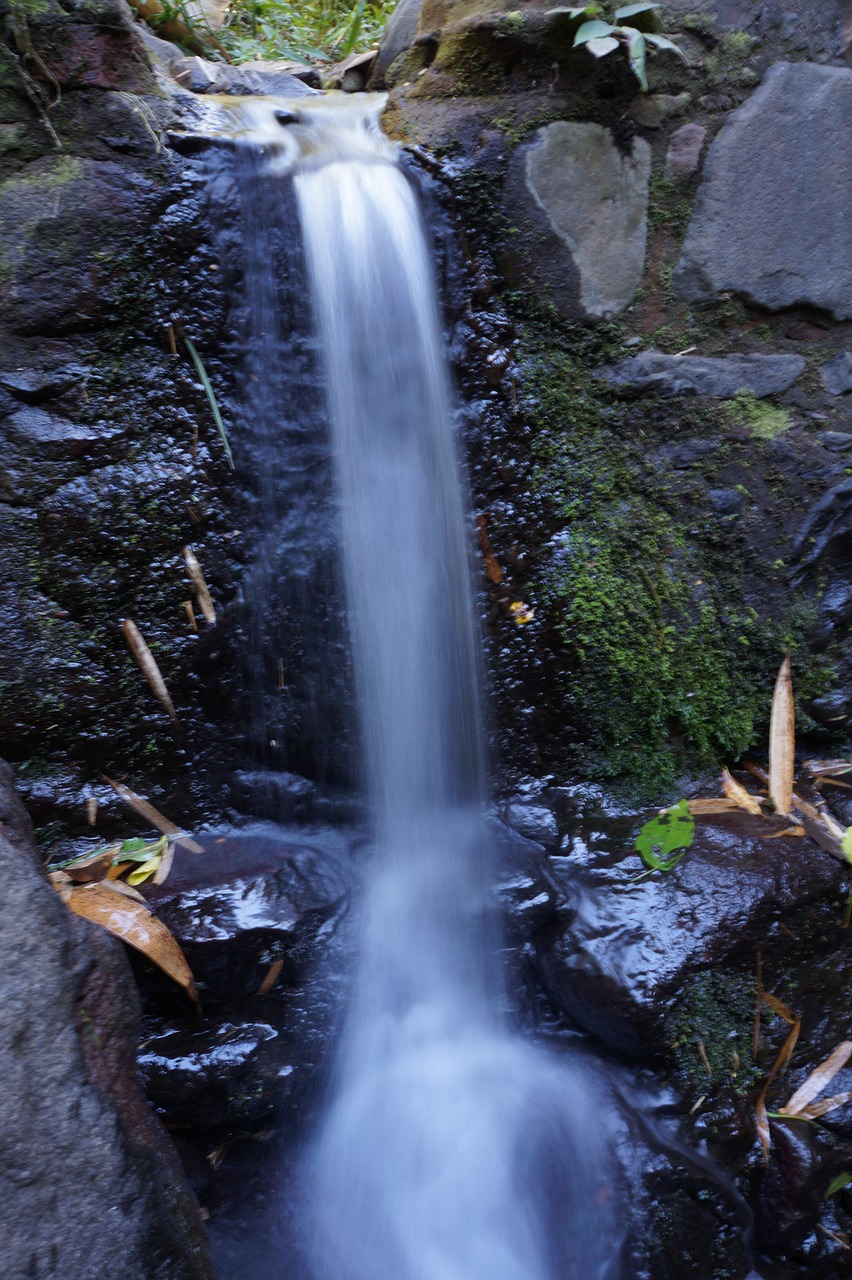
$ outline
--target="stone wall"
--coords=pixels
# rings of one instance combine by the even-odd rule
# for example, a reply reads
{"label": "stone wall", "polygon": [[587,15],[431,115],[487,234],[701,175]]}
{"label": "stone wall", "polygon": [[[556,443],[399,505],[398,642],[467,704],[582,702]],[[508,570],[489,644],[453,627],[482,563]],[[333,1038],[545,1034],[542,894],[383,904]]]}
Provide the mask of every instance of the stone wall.
{"label": "stone wall", "polygon": [[376,74],[391,90],[387,124],[403,142],[431,154],[448,185],[467,257],[470,299],[455,342],[476,501],[487,524],[492,631],[492,662],[503,759],[515,774],[580,771],[626,778],[657,791],[684,769],[735,758],[764,734],[772,682],[783,650],[793,648],[802,731],[817,750],[835,749],[852,715],[852,670],[847,655],[852,606],[852,567],[843,538],[849,523],[850,382],[850,158],[840,145],[852,90],[852,11],[847,4],[781,6],[708,2],[663,4],[656,27],[677,39],[687,62],[662,49],[649,56],[650,93],[640,93],[621,50],[598,60],[571,46],[578,21],[544,4],[402,6]]}

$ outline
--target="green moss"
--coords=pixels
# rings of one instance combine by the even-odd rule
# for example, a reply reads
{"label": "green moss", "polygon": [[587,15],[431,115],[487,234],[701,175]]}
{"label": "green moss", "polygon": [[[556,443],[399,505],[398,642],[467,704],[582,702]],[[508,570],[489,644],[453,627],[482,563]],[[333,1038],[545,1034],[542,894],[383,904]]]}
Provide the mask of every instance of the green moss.
{"label": "green moss", "polygon": [[764,1066],[753,1063],[751,1049],[755,1002],[755,986],[753,978],[731,973],[710,972],[699,974],[686,985],[667,1024],[672,1052],[677,1069],[695,1092],[707,1093],[710,1089],[722,1086],[734,1096],[741,1096],[765,1074]]}
{"label": "green moss", "polygon": [[[663,442],[646,423],[659,419],[663,433],[676,407],[644,401],[642,411],[607,403],[593,376],[595,365],[610,362],[619,351],[619,330],[561,330],[555,323],[536,322],[522,327],[522,351],[525,361],[520,408],[532,438],[531,494],[544,525],[555,531],[539,555],[528,598],[543,611],[561,646],[569,691],[563,710],[569,766],[624,782],[640,791],[658,794],[685,770],[734,760],[764,734],[773,679],[785,646],[800,647],[812,621],[812,606],[768,586],[755,590],[756,579],[773,575],[768,563],[745,560],[736,532],[707,506],[706,487],[722,456],[701,463],[700,474],[649,465],[648,453]],[[678,429],[717,434],[719,412],[688,403],[680,412]],[[802,686],[824,687],[830,675],[825,665],[804,664]],[[760,615],[746,601],[765,600]]]}
{"label": "green moss", "polygon": [[749,428],[752,438],[758,440],[771,440],[791,426],[787,409],[776,406],[756,397],[751,392],[741,391],[733,399],[723,402],[723,406],[731,416],[735,424],[745,425]]}

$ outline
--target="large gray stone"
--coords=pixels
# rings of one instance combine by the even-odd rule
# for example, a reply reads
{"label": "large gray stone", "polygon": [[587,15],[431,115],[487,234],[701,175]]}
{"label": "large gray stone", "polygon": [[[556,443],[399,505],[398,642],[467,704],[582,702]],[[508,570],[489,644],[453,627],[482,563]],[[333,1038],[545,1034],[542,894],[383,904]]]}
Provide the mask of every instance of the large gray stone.
{"label": "large gray stone", "polygon": [[539,130],[534,144],[525,154],[525,182],[529,193],[563,247],[579,277],[579,304],[586,317],[598,319],[616,315],[630,304],[641,282],[646,242],[648,186],[652,151],[644,140],[634,139],[632,153],[627,156],[617,147],[608,128],[592,123],[555,122]]}
{"label": "large gray stone", "polygon": [[133,1059],[139,1014],[121,946],[96,927],[71,915],[44,878],[28,820],[12,789],[10,769],[0,761],[0,874],[4,888],[0,918],[0,1070],[3,1082],[0,1121],[4,1140],[0,1175],[0,1255],[7,1280],[209,1280],[213,1271],[198,1209],[183,1179],[176,1157],[139,1090]]}
{"label": "large gray stone", "polygon": [[693,305],[709,304],[722,293],[733,293],[773,311],[803,303],[825,309],[838,319],[852,318],[852,149],[844,145],[852,112],[852,69],[817,65],[779,63],[771,68],[763,83],[727,123],[710,147],[696,209],[673,280],[680,294]]}
{"label": "large gray stone", "polygon": [[660,395],[699,394],[728,399],[741,391],[747,391],[758,397],[780,394],[788,389],[805,370],[806,362],[800,355],[767,355],[755,354],[720,357],[676,356],[653,351],[646,351],[603,370],[600,375],[602,380],[625,395],[655,394]]}

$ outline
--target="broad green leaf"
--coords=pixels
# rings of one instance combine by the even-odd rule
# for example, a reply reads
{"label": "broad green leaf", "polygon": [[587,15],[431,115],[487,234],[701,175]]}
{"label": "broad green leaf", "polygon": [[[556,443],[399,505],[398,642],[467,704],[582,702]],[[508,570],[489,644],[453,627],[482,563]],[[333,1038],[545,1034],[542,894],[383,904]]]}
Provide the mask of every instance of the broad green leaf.
{"label": "broad green leaf", "polygon": [[646,48],[645,39],[642,33],[629,27],[619,28],[626,40],[630,65],[644,93],[648,91],[648,85],[646,73]]}
{"label": "broad green leaf", "polygon": [[661,7],[660,3],[649,3],[637,3],[625,6],[616,10],[614,16],[616,24],[621,23],[623,19],[646,12],[650,12]]}
{"label": "broad green leaf", "polygon": [[687,56],[681,48],[672,40],[664,36],[653,33],[644,33],[645,43],[650,43],[654,46],[675,52],[678,56],[686,62],[688,62]]}
{"label": "broad green leaf", "polygon": [[852,825],[845,830],[845,831],[840,843],[841,850],[846,861],[852,863]]}
{"label": "broad green leaf", "polygon": [[580,26],[575,34],[573,45],[575,47],[592,39],[599,39],[610,35],[615,29],[611,24],[597,19],[584,23]]}
{"label": "broad green leaf", "polygon": [[826,1191],[826,1198],[829,1198],[852,1183],[852,1173],[845,1171],[836,1176],[829,1185]]}
{"label": "broad green leaf", "polygon": [[[680,860],[694,839],[694,823],[687,800],[683,799],[643,826],[635,842],[635,848],[650,869],[666,871],[671,870]],[[682,851],[671,857],[677,850]]]}
{"label": "broad green leaf", "polygon": [[615,37],[607,36],[586,41],[585,47],[596,57],[602,57],[615,50],[619,47],[619,42]]}

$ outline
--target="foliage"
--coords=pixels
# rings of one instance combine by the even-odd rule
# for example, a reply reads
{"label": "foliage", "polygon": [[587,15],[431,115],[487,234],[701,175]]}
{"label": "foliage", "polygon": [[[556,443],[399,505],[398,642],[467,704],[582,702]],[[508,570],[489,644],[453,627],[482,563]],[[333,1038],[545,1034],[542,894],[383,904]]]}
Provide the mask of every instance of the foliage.
{"label": "foliage", "polygon": [[670,37],[646,29],[660,4],[643,2],[631,4],[615,10],[611,23],[598,16],[598,7],[594,5],[570,11],[572,16],[589,15],[574,34],[574,47],[585,47],[594,57],[601,58],[624,46],[633,73],[643,91],[648,92],[646,64],[648,50],[656,48],[672,51],[686,61],[686,55]]}
{"label": "foliage", "polygon": [[227,24],[219,34],[220,42],[235,62],[259,59],[287,59],[305,62],[338,60],[374,44],[396,4],[396,0],[359,0],[354,4],[346,0],[236,0],[230,7]]}
{"label": "foliage", "polygon": [[664,810],[655,818],[644,824],[635,842],[635,847],[650,870],[669,871],[677,865],[693,841],[695,824],[685,799],[681,799],[674,805]]}

